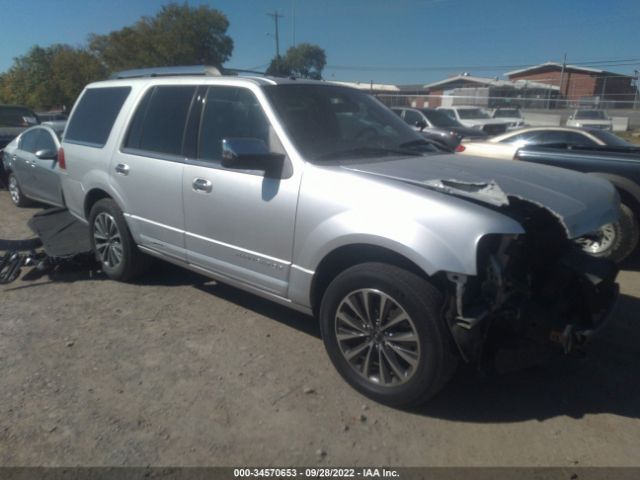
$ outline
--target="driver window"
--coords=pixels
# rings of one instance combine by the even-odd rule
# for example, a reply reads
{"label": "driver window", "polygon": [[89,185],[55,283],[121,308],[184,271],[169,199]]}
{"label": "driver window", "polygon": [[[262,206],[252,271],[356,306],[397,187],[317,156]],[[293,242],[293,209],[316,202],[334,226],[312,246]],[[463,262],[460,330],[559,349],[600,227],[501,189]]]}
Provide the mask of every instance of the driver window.
{"label": "driver window", "polygon": [[406,110],[405,112],[405,116],[404,118],[406,123],[412,126],[416,126],[416,123],[421,121],[422,120],[421,116],[417,112],[410,110]]}
{"label": "driver window", "polygon": [[222,138],[256,138],[262,140],[272,152],[284,153],[284,150],[270,124],[254,94],[249,89],[234,87],[209,87],[205,100],[198,143],[198,159],[216,162],[220,162],[222,158]]}
{"label": "driver window", "polygon": [[36,153],[36,141],[38,136],[39,130],[33,130],[28,132],[21,137],[19,148],[24,151],[32,153]]}

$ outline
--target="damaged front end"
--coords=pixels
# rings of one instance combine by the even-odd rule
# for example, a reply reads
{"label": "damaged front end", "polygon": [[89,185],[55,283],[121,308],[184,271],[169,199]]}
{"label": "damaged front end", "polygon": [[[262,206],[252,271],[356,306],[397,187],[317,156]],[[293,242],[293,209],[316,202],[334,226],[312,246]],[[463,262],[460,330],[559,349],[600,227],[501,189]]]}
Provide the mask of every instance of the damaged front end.
{"label": "damaged front end", "polygon": [[450,295],[445,310],[445,317],[456,345],[465,361],[485,365],[494,365],[502,371],[523,367],[535,363],[555,349],[569,353],[580,351],[591,336],[609,317],[618,295],[618,286],[615,281],[618,270],[613,262],[587,255],[567,237],[566,230],[557,217],[541,206],[509,196],[509,215],[518,220],[526,232],[522,235],[487,235],[480,240],[477,251],[478,275],[472,276],[449,273],[447,277]]}

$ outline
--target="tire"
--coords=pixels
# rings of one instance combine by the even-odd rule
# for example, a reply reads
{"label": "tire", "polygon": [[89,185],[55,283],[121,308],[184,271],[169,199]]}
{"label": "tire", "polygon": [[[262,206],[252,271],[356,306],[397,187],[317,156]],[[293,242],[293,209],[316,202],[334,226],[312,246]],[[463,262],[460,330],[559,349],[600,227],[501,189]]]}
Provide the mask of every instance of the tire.
{"label": "tire", "polygon": [[640,233],[640,229],[638,224],[638,220],[633,211],[626,204],[621,204],[621,208],[620,219],[616,223],[604,225],[598,232],[597,239],[587,238],[580,239],[579,242],[585,252],[597,257],[606,258],[619,263],[628,257],[635,249],[638,244]]}
{"label": "tire", "polygon": [[101,265],[103,272],[111,279],[124,282],[130,281],[145,271],[151,260],[138,249],[131,235],[121,210],[112,199],[102,199],[95,203],[91,210],[89,218],[90,233],[89,231],[91,244],[97,260]]}
{"label": "tire", "polygon": [[13,204],[17,207],[27,207],[33,203],[23,194],[18,181],[17,177],[11,172],[8,177],[8,189],[10,194],[10,198]]}
{"label": "tire", "polygon": [[[458,357],[442,317],[442,296],[434,286],[419,275],[395,266],[381,263],[365,263],[347,269],[335,278],[328,287],[321,302],[320,319],[323,340],[330,359],[343,378],[358,391],[377,402],[396,407],[413,407],[425,402],[436,394],[455,372]],[[370,326],[359,320],[355,310],[360,310],[361,318],[367,318],[363,298],[368,297]],[[383,315],[378,315],[384,297]],[[404,312],[407,319],[399,321]]]}

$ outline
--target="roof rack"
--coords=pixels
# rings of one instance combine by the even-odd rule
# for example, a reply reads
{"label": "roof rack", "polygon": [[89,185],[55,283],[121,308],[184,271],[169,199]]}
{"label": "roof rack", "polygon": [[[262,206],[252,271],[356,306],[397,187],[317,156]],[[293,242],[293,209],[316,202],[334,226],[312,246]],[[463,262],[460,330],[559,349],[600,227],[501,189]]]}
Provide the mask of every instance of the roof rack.
{"label": "roof rack", "polygon": [[181,66],[159,67],[127,70],[115,73],[109,78],[114,79],[121,79],[145,77],[180,76],[185,75],[214,76],[221,76],[222,74],[218,68],[212,66],[202,65],[197,65],[195,66]]}

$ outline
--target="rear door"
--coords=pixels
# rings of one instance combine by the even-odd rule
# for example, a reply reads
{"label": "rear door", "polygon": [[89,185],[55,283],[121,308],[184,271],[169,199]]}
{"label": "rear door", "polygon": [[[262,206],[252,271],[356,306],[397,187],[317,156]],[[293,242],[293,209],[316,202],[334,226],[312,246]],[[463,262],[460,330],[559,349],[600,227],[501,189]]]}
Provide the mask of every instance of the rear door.
{"label": "rear door", "polygon": [[121,145],[114,155],[110,167],[111,180],[123,201],[126,217],[137,243],[180,260],[185,260],[184,243],[184,219],[182,189],[184,162],[183,146],[185,127],[196,89],[196,85],[162,85],[151,87],[145,92],[136,108]]}
{"label": "rear door", "polygon": [[286,153],[255,94],[248,88],[233,86],[210,86],[200,104],[203,109],[199,131],[193,136],[197,147],[188,158],[184,169],[183,184],[186,243],[189,262],[235,280],[282,296],[286,294],[293,247],[295,215],[301,173],[293,170],[288,158],[289,172],[282,178],[269,178],[262,172],[226,169],[221,164],[223,138],[250,138],[263,140],[272,152]]}

